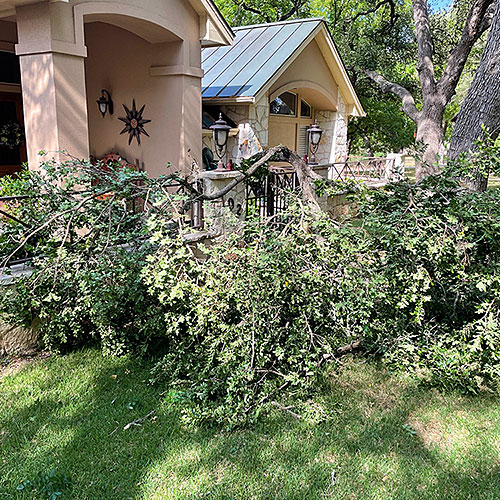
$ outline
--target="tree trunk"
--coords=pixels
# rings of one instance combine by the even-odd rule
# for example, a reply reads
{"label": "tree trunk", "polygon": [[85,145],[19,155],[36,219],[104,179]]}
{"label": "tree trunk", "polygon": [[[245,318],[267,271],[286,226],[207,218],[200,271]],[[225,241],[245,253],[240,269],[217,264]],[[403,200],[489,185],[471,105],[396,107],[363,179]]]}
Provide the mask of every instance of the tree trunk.
{"label": "tree trunk", "polygon": [[[424,105],[421,111],[417,109],[414,98],[409,91],[400,85],[389,81],[373,70],[364,70],[365,74],[378,84],[382,91],[392,93],[401,99],[403,111],[417,124],[417,140],[422,142],[426,147],[423,159],[416,165],[416,179],[420,180],[427,175],[438,172],[440,163],[444,152],[444,140],[443,121],[444,111],[454,94],[465,64],[474,44],[490,24],[492,5],[495,0],[474,0],[470,7],[469,14],[464,25],[461,38],[452,50],[440,80],[436,82],[433,60],[433,43],[428,12],[428,0],[412,0],[415,29],[415,34],[417,42],[417,70],[421,84],[422,98]],[[495,1],[500,5],[500,0]]]}
{"label": "tree trunk", "polygon": [[[433,103],[429,105],[424,105],[424,109],[420,112],[417,121],[417,133],[416,140],[423,143],[426,147],[422,160],[416,163],[416,180],[418,181],[429,175],[438,173],[444,152],[444,132],[442,127],[444,112],[444,106]],[[428,96],[428,100],[432,100],[432,96]]]}
{"label": "tree trunk", "polygon": [[[463,153],[471,152],[477,149],[475,141],[485,139],[485,133],[483,127],[487,129],[491,138],[495,140],[500,132],[500,0],[496,4],[488,39],[476,73],[471,86],[458,115],[451,141],[449,158],[454,161]],[[476,171],[475,179],[469,184],[472,189],[479,191],[486,190],[488,178]]]}

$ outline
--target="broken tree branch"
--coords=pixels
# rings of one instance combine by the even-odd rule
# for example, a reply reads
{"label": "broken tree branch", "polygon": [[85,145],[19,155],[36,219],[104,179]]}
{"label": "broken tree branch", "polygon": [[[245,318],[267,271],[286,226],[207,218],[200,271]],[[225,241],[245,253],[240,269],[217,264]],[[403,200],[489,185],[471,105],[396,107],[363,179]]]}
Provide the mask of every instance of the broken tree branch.
{"label": "broken tree branch", "polygon": [[154,410],[150,412],[145,416],[137,419],[133,421],[124,426],[123,430],[125,431],[132,427],[133,426],[141,426],[143,422],[144,422],[154,415],[155,411]]}

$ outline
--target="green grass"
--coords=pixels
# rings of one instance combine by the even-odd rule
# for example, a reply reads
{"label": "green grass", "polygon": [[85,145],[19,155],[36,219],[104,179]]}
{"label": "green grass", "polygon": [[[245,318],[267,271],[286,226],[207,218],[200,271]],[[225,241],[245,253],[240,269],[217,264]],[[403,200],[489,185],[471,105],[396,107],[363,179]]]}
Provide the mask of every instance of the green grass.
{"label": "green grass", "polygon": [[[52,469],[71,478],[72,486],[57,498],[104,500],[133,499],[308,499],[440,499],[498,499],[500,495],[500,402],[490,397],[444,396],[435,391],[419,389],[410,380],[390,375],[383,369],[356,361],[349,362],[339,376],[330,375],[321,394],[300,411],[305,415],[323,415],[323,419],[310,417],[298,420],[278,410],[264,417],[261,423],[245,430],[191,429],[183,426],[177,412],[166,400],[161,389],[148,384],[149,364],[126,358],[104,358],[96,351],[91,350],[37,362],[17,373],[0,379],[0,499],[39,498],[17,492],[16,485]],[[157,418],[123,431],[126,424],[153,411]],[[337,481],[332,484],[332,471]]]}

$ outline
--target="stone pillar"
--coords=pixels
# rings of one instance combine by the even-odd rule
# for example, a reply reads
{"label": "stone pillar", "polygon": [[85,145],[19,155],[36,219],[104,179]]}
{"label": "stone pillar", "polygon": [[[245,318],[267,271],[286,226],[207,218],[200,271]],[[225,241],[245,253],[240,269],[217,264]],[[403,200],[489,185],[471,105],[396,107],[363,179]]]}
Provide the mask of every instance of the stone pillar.
{"label": "stone pillar", "polygon": [[335,162],[336,129],[336,117],[337,113],[333,111],[327,111],[319,110],[321,111],[316,111],[315,116],[319,126],[323,131],[322,137],[316,154],[316,158],[319,164],[327,164]]}
{"label": "stone pillar", "polygon": [[16,11],[19,44],[15,47],[20,59],[27,148],[30,168],[37,168],[40,162],[39,151],[43,150],[48,152],[48,157],[58,159],[58,151],[66,151],[77,158],[89,158],[89,145],[84,60],[86,56],[86,47],[75,42],[74,24],[71,6],[67,3],[52,3],[46,2],[19,7]]}
{"label": "stone pillar", "polygon": [[335,128],[335,158],[334,162],[343,162],[347,160],[348,153],[347,148],[347,141],[348,121],[346,105],[342,97],[339,92],[338,99],[338,105],[337,118]]}
{"label": "stone pillar", "polygon": [[[238,225],[238,221],[245,219],[245,207],[246,201],[245,182],[240,182],[237,186],[221,198],[210,202],[206,202],[204,207],[205,221],[205,229],[219,235],[226,234],[235,230]],[[208,195],[213,194],[222,189],[235,179],[243,178],[243,174],[238,171],[204,171],[199,174],[199,178],[203,183],[204,193]]]}
{"label": "stone pillar", "polygon": [[250,105],[249,114],[249,122],[260,143],[263,147],[267,147],[269,142],[268,138],[269,124],[269,99],[267,95],[265,95],[251,107]]}

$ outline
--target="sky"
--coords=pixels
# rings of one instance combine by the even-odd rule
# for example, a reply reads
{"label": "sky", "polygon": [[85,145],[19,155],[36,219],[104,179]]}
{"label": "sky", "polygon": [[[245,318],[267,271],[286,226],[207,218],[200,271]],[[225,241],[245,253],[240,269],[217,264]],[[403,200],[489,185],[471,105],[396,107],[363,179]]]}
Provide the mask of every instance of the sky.
{"label": "sky", "polygon": [[448,8],[452,2],[452,0],[429,0],[429,4],[435,9],[438,10],[444,8]]}

